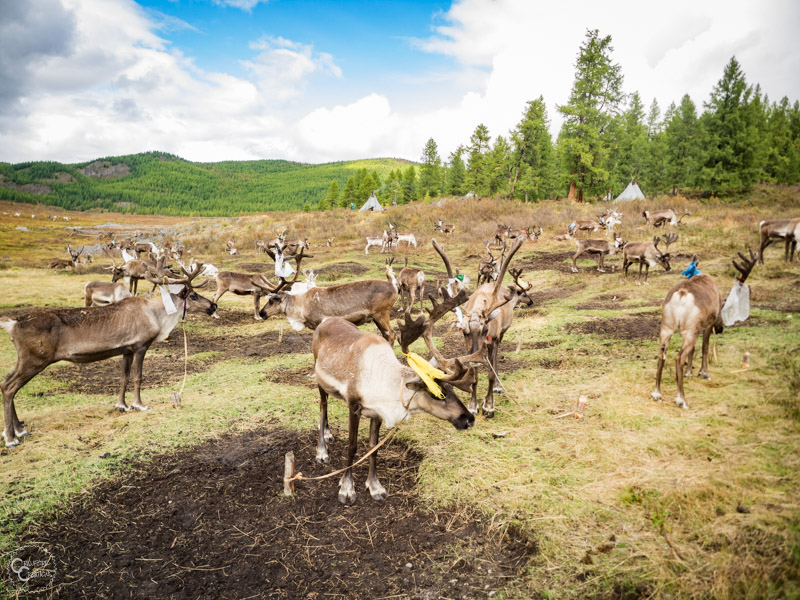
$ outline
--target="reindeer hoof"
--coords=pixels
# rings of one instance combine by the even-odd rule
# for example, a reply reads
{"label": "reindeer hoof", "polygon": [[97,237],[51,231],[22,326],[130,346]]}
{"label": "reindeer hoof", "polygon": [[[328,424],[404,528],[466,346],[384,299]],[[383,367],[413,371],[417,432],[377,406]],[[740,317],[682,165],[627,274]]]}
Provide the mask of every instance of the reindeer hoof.
{"label": "reindeer hoof", "polygon": [[495,414],[495,410],[490,410],[482,409],[482,413],[485,417],[485,418],[489,419],[493,418]]}
{"label": "reindeer hoof", "polygon": [[658,391],[653,391],[651,394],[651,399],[655,401],[661,402],[662,400],[662,396],[660,392]]}
{"label": "reindeer hoof", "polygon": [[26,430],[24,429],[20,431],[15,431],[17,439],[18,438],[22,438],[27,437],[32,435]]}
{"label": "reindeer hoof", "polygon": [[261,316],[256,315],[255,317],[254,315],[254,320],[258,321],[262,321],[263,320]]}
{"label": "reindeer hoof", "polygon": [[707,380],[711,380],[711,377],[709,373],[702,371],[701,370],[698,374],[698,376],[703,378]]}
{"label": "reindeer hoof", "polygon": [[141,412],[149,410],[150,408],[149,406],[145,406],[140,404],[135,404],[131,407],[137,411]]}
{"label": "reindeer hoof", "polygon": [[340,491],[338,496],[339,502],[345,505],[353,505],[356,499],[356,495],[354,491],[351,490],[351,492],[347,493]]}
{"label": "reindeer hoof", "polygon": [[328,442],[334,441],[335,438],[331,431],[326,431],[324,434],[324,439],[327,443]]}
{"label": "reindeer hoof", "polygon": [[330,460],[327,451],[321,452],[318,450],[317,452],[316,459],[315,459],[317,463],[323,464],[327,464]]}
{"label": "reindeer hoof", "polygon": [[132,408],[125,405],[117,404],[116,404],[114,408],[119,411],[122,412],[129,412]]}
{"label": "reindeer hoof", "polygon": [[369,490],[371,497],[375,500],[381,501],[385,500],[388,494],[384,487],[380,484],[381,483],[377,481],[370,485],[370,481],[365,483],[365,487]]}
{"label": "reindeer hoof", "polygon": [[675,401],[676,405],[680,408],[687,409],[689,408],[687,402],[686,404],[685,399],[684,399],[679,396],[675,398]]}
{"label": "reindeer hoof", "polygon": [[499,386],[497,386],[493,388],[493,394],[503,394],[503,388]]}
{"label": "reindeer hoof", "polygon": [[5,446],[8,448],[12,448],[19,445],[20,444],[20,440],[16,437],[12,437],[10,441],[7,438],[5,432],[3,432],[2,435],[2,439],[5,440]]}

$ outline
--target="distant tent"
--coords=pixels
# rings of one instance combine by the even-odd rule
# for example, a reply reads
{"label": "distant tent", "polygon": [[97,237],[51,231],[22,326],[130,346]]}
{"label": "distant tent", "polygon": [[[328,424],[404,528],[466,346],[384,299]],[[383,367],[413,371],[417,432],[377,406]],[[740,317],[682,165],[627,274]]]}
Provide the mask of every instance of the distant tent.
{"label": "distant tent", "polygon": [[640,188],[637,183],[634,178],[620,195],[616,197],[615,202],[622,201],[627,201],[641,199],[645,199],[645,196]]}
{"label": "distant tent", "polygon": [[368,210],[373,211],[380,212],[384,210],[381,206],[374,192],[373,192],[363,206],[359,210],[359,212],[368,211]]}

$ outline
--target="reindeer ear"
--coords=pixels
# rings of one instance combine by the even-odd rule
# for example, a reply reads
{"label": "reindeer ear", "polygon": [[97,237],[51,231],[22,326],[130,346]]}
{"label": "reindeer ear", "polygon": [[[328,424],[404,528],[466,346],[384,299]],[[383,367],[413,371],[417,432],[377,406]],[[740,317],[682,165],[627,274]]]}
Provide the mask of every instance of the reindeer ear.
{"label": "reindeer ear", "polygon": [[419,376],[415,375],[411,379],[405,382],[405,386],[409,389],[416,392],[424,391],[428,388],[423,380]]}

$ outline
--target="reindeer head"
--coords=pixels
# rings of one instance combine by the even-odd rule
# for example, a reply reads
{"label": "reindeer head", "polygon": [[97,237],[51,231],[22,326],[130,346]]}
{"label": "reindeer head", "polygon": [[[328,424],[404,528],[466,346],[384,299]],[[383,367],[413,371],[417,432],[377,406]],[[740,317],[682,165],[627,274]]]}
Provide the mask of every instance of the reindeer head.
{"label": "reindeer head", "polygon": [[[284,277],[280,277],[279,283],[271,288],[266,297],[266,301],[263,308],[258,312],[262,319],[279,314],[282,310],[283,305],[293,285],[297,280],[301,271],[301,261],[305,258],[313,258],[313,255],[305,255],[305,248],[300,248],[299,252],[293,256],[286,258],[288,260],[293,258],[296,262],[296,269],[292,280],[288,280]],[[276,254],[272,247],[267,247],[267,253],[274,262],[279,258],[284,259],[282,254]]]}
{"label": "reindeer head", "polygon": [[678,239],[678,235],[674,233],[668,233],[664,236],[665,246],[663,252],[658,248],[658,244],[663,240],[659,237],[654,235],[653,243],[657,253],[656,257],[659,263],[667,272],[671,271],[670,259],[671,257],[668,251],[669,246]]}
{"label": "reindeer head", "polygon": [[180,265],[182,276],[175,277],[166,267],[166,256],[161,256],[156,263],[155,267],[149,266],[144,278],[152,283],[159,285],[177,285],[182,287],[175,295],[183,301],[183,312],[203,312],[218,319],[217,304],[199,294],[195,290],[206,286],[210,280],[206,278],[200,285],[193,285],[193,281],[203,269],[203,263],[195,263],[193,270],[189,272]]}

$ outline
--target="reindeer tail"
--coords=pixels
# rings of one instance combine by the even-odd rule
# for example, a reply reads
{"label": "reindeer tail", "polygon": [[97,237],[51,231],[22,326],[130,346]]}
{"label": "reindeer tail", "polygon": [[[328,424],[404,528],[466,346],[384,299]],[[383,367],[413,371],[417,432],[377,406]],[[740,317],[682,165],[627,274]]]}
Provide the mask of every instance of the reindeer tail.
{"label": "reindeer tail", "polygon": [[0,317],[0,328],[3,328],[11,336],[17,322],[17,321],[8,317]]}

